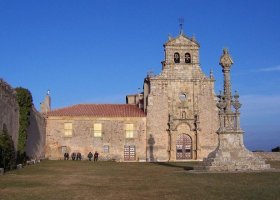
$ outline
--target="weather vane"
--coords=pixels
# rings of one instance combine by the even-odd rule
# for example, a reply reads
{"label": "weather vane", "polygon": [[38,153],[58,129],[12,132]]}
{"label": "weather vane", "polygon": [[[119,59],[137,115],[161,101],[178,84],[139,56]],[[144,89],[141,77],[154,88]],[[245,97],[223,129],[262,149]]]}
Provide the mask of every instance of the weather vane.
{"label": "weather vane", "polygon": [[181,17],[177,20],[179,21],[180,33],[181,35],[183,33],[183,29],[184,19],[185,18]]}

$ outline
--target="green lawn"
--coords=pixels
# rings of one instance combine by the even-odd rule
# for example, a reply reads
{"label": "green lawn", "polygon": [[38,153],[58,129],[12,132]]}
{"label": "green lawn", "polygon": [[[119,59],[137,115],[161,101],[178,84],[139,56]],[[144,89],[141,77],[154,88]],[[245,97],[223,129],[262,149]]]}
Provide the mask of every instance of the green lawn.
{"label": "green lawn", "polygon": [[[191,173],[187,171],[196,163],[189,162],[179,163],[127,163],[101,162],[95,163],[87,161],[44,161],[36,165],[28,166],[21,170],[12,171],[0,177],[0,199],[8,200],[25,199],[31,200],[48,199],[62,199],[66,200],[71,199],[112,199],[116,200],[121,199],[166,199],[170,200],[177,199],[210,199],[264,199],[268,200],[275,199],[280,199],[280,172],[246,173],[230,173],[226,174],[220,173]],[[272,166],[280,169],[280,162],[272,162]]]}

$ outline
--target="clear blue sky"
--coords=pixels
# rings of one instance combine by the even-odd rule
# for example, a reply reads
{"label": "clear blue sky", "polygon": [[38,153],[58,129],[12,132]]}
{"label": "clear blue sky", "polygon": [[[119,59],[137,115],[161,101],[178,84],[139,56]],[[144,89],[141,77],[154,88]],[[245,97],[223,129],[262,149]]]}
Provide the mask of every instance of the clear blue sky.
{"label": "clear blue sky", "polygon": [[263,1],[259,0],[218,0],[212,1],[200,0],[89,0],[0,0],[0,76],[14,87],[21,86],[29,89],[32,93],[35,106],[39,109],[39,103],[43,101],[47,89],[51,90],[52,108],[58,108],[80,103],[125,103],[125,95],[137,92],[137,88],[142,87],[143,79],[149,70],[157,74],[162,70],[160,62],[164,59],[163,44],[167,39],[168,34],[175,36],[179,33],[178,18],[182,16],[185,20],[184,29],[186,34],[190,36],[194,35],[201,45],[200,58],[202,69],[207,75],[212,68],[216,79],[215,91],[222,89],[222,75],[219,60],[223,48],[228,47],[235,63],[232,68],[232,89],[239,91],[243,105],[241,119],[241,124],[245,132],[245,144],[250,150],[259,149],[269,150],[280,144],[280,0]]}

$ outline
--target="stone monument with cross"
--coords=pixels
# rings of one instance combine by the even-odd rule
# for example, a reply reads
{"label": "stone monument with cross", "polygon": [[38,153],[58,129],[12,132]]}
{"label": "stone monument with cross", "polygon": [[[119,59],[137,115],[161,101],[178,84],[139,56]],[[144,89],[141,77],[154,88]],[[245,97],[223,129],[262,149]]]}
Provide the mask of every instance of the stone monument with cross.
{"label": "stone monument with cross", "polygon": [[[227,49],[224,49],[219,64],[221,65],[224,78],[224,90],[217,96],[218,98],[217,106],[219,110],[219,129],[217,130],[218,138],[218,145],[216,149],[208,155],[208,157],[203,160],[202,165],[198,169],[209,171],[236,171],[259,170],[265,170],[270,169],[270,165],[265,163],[265,161],[257,157],[244,146],[243,139],[243,135],[244,131],[240,128],[240,114],[239,110],[242,104],[239,101],[239,96],[237,92],[232,96],[231,87],[230,72],[233,61]],[[231,110],[233,106],[234,110]]]}

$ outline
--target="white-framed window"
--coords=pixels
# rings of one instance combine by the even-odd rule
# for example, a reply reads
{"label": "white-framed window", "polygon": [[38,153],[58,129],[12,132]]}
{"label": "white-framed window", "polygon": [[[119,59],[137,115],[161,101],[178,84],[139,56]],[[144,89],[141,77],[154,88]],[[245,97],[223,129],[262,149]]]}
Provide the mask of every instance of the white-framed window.
{"label": "white-framed window", "polygon": [[92,130],[94,138],[95,137],[102,137],[102,124],[100,123],[94,123],[94,126]]}
{"label": "white-framed window", "polygon": [[72,137],[73,131],[72,127],[72,123],[68,122],[66,123],[64,123],[64,136],[68,137]]}
{"label": "white-framed window", "polygon": [[126,138],[133,138],[134,136],[134,124],[125,124],[125,130]]}
{"label": "white-framed window", "polygon": [[103,152],[105,153],[109,153],[109,145],[104,145],[103,148]]}

